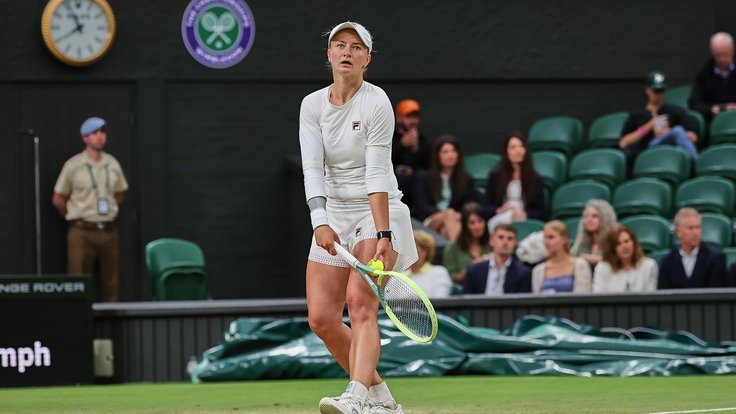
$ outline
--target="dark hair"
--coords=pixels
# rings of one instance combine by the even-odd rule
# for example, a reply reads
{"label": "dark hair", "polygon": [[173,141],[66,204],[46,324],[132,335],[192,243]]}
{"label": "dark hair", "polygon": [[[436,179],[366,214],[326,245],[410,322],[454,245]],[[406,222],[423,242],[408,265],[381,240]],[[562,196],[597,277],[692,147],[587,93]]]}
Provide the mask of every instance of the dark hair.
{"label": "dark hair", "polygon": [[642,248],[635,233],[630,228],[623,225],[617,225],[610,229],[603,240],[601,247],[602,253],[602,259],[610,265],[612,271],[617,272],[623,269],[623,262],[618,256],[616,252],[619,237],[621,233],[627,233],[631,238],[633,245],[632,265],[636,267],[644,255]]}
{"label": "dark hair", "polygon": [[496,199],[492,201],[499,204],[506,195],[509,182],[513,179],[513,166],[508,155],[508,148],[511,140],[515,138],[520,140],[526,151],[524,158],[521,163],[521,168],[520,175],[522,198],[526,207],[530,204],[530,200],[537,198],[539,193],[542,189],[538,188],[537,174],[534,168],[531,152],[527,146],[525,137],[519,132],[512,132],[504,140],[500,163],[496,169],[491,173],[494,175],[496,186]]}
{"label": "dark hair", "polygon": [[494,235],[496,231],[501,230],[507,231],[512,233],[516,236],[517,235],[517,231],[515,227],[511,224],[507,223],[501,223],[503,224],[498,224],[494,229]]}
{"label": "dark hair", "polygon": [[470,188],[471,184],[471,180],[465,169],[462,153],[460,146],[455,137],[449,134],[442,134],[436,140],[432,159],[432,163],[429,172],[433,198],[436,201],[441,199],[442,186],[442,182],[440,174],[442,167],[441,167],[439,154],[442,148],[445,144],[449,144],[453,146],[458,154],[457,162],[452,171],[450,179],[450,185],[453,191],[457,191],[460,193],[466,193]]}
{"label": "dark hair", "polygon": [[[468,221],[472,215],[476,215],[484,221],[486,221],[482,213],[482,206],[476,202],[468,202],[463,207],[461,211],[461,229],[457,240],[457,244],[460,249],[467,252],[468,251],[473,240],[473,237],[470,232],[468,226]],[[484,230],[479,239],[479,243],[482,247],[488,245],[489,237],[488,227],[484,225]]]}

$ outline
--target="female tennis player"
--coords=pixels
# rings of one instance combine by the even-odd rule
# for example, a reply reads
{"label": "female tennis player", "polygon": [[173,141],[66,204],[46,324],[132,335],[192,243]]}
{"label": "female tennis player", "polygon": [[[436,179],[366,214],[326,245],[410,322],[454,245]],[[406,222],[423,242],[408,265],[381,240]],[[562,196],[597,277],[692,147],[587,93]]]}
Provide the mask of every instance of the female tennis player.
{"label": "female tennis player", "polygon": [[[408,208],[400,201],[401,196],[391,162],[391,147],[394,125],[392,106],[386,94],[381,88],[364,81],[364,72],[371,61],[372,37],[366,28],[356,22],[343,22],[329,32],[327,55],[333,78],[332,84],[305,97],[301,103],[299,133],[306,197],[314,233],[306,270],[306,287],[309,324],[351,379],[341,397],[326,397],[319,402],[322,414],[355,413],[403,413],[376,370],[380,352],[380,335],[377,326],[378,300],[358,273],[335,252],[334,244],[339,243],[363,263],[373,259],[380,259],[387,269],[402,271],[408,268],[417,258]],[[343,309],[347,302],[350,327],[343,323]]]}

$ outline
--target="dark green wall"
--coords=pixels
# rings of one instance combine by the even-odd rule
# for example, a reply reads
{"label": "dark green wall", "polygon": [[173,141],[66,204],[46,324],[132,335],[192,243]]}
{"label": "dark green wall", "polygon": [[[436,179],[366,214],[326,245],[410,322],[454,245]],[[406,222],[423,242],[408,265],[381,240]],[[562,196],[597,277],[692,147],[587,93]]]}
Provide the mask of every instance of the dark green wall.
{"label": "dark green wall", "polygon": [[205,69],[188,55],[181,40],[180,23],[186,1],[110,0],[118,21],[117,37],[109,55],[90,68],[70,68],[56,61],[44,47],[40,34],[40,17],[46,1],[0,1],[0,6],[14,11],[3,18],[0,39],[0,137],[0,273],[34,273],[32,145],[15,130],[32,126],[42,139],[42,164],[44,272],[64,272],[65,265],[64,223],[49,205],[53,184],[64,160],[83,148],[77,134],[79,122],[95,113],[110,122],[109,152],[120,159],[132,185],[120,218],[124,242],[124,300],[148,299],[150,293],[141,255],[146,242],[165,236],[189,238],[203,247],[213,280],[212,295],[217,298],[303,296],[303,269],[310,232],[299,172],[287,159],[298,154],[298,109],[302,96],[327,84],[330,75],[324,67],[325,39],[319,35],[336,23],[351,18],[362,22],[374,33],[376,51],[367,78],[385,89],[393,102],[412,96],[423,104],[425,133],[430,137],[446,132],[457,134],[467,152],[495,150],[504,133],[517,128],[525,132],[538,117],[561,114],[580,117],[586,125],[601,114],[635,107],[643,102],[641,79],[655,67],[670,72],[673,84],[688,82],[707,56],[707,39],[715,29],[736,31],[735,7],[725,1],[515,1],[413,2],[247,1],[256,19],[256,41],[249,55],[237,66],[224,70]]}

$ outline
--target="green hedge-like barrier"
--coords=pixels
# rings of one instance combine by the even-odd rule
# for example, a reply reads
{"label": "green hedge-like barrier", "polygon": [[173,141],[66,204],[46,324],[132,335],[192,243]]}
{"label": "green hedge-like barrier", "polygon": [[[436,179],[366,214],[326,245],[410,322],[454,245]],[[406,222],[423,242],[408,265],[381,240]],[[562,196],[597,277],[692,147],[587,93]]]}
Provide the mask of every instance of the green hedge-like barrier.
{"label": "green hedge-like barrier", "polygon": [[[644,328],[626,330],[615,328],[597,328],[554,317],[527,316],[515,322],[511,328],[503,332],[488,328],[468,327],[448,317],[439,315],[439,334],[431,344],[419,344],[404,337],[385,316],[379,318],[382,346],[378,369],[383,376],[495,375],[552,375],[605,376],[727,374],[736,373],[736,346],[732,343],[709,343],[685,332],[667,332]],[[335,378],[347,376],[329,353],[320,339],[312,333],[305,317],[288,319],[256,318],[239,319],[232,323],[221,344],[205,352],[202,360],[192,374],[193,382],[269,379],[318,378]]]}

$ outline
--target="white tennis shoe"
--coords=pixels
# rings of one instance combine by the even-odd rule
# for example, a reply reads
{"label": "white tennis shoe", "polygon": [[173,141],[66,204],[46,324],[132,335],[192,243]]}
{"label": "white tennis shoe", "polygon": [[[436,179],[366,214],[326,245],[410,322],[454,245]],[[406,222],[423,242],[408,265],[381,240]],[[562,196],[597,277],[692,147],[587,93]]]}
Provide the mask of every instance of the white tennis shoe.
{"label": "white tennis shoe", "polygon": [[345,392],[339,397],[326,397],[321,399],[319,406],[321,414],[363,414],[363,402],[360,398],[353,394]]}
{"label": "white tennis shoe", "polygon": [[368,397],[363,413],[361,414],[404,414],[403,410],[401,405],[392,400],[384,402],[376,402],[369,398]]}

